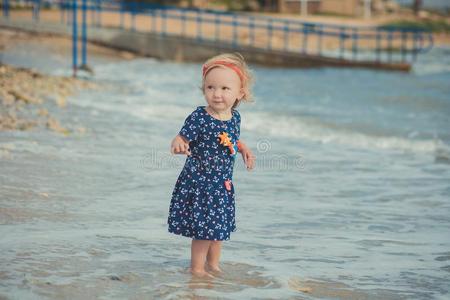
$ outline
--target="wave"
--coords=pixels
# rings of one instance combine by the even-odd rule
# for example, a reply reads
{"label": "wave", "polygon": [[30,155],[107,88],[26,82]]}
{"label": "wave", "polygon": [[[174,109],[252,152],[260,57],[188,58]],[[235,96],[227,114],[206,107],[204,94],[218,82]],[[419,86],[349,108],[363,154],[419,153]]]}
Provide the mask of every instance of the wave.
{"label": "wave", "polygon": [[[343,125],[328,123],[322,120],[308,116],[294,116],[285,114],[260,111],[240,111],[243,115],[242,130],[255,132],[259,135],[299,139],[326,144],[336,144],[367,149],[375,149],[396,150],[421,153],[442,153],[438,156],[448,157],[445,153],[450,153],[450,147],[438,138],[420,139],[414,139],[418,132],[411,132],[407,137],[384,134],[379,132],[375,134],[356,126],[350,127]],[[193,111],[196,105],[181,105],[173,103],[134,104],[128,101],[110,103],[95,101],[85,98],[75,100],[76,104],[110,112],[124,113],[143,120],[160,122],[181,123],[187,115]],[[200,101],[197,105],[203,105]]]}
{"label": "wave", "polygon": [[450,73],[450,47],[446,46],[436,46],[429,52],[425,54],[419,55],[418,60],[412,65],[412,69],[413,73],[420,76],[425,75],[430,75],[446,73]]}
{"label": "wave", "polygon": [[326,144],[332,143],[359,148],[370,149],[375,149],[398,150],[411,152],[428,153],[434,152],[445,153],[450,153],[450,148],[441,140],[436,138],[417,140],[405,137],[381,135],[375,135],[365,132],[357,131],[357,128],[350,129],[336,125],[331,126],[319,120],[310,118],[276,115],[271,113],[261,112],[247,112],[245,115],[245,121],[243,124],[243,130],[251,130],[259,133],[276,137],[282,137],[298,139]]}

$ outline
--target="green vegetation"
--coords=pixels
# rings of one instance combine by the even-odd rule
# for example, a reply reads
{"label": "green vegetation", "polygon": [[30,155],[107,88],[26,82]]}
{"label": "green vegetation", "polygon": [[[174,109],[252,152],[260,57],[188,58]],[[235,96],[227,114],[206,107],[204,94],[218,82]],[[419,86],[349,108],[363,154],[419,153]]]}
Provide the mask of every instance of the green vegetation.
{"label": "green vegetation", "polygon": [[379,26],[379,28],[386,29],[411,29],[428,30],[434,32],[439,32],[450,33],[450,24],[442,19],[440,20],[419,20],[415,21],[407,20],[402,20],[390,22]]}

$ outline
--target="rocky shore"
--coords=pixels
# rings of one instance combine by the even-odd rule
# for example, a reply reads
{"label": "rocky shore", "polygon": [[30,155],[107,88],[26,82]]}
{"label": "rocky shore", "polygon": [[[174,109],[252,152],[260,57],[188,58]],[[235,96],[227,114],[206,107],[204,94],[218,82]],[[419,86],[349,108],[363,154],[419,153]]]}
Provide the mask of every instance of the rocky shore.
{"label": "rocky shore", "polygon": [[[11,130],[29,130],[37,127],[46,128],[65,135],[70,134],[70,130],[64,127],[64,124],[60,124],[57,117],[52,116],[46,108],[50,105],[54,105],[61,109],[65,109],[67,104],[66,99],[78,90],[87,88],[92,89],[98,87],[94,83],[84,80],[68,77],[63,77],[44,75],[37,72],[37,71],[0,64],[0,131]],[[78,128],[79,132],[85,129]]]}
{"label": "rocky shore", "polygon": [[[71,126],[73,124],[61,124],[57,115],[57,111],[67,109],[67,97],[83,89],[96,89],[101,87],[86,79],[79,79],[68,77],[47,75],[32,69],[22,68],[5,64],[1,59],[1,54],[5,51],[15,51],[13,49],[26,49],[32,52],[36,44],[42,45],[49,55],[55,55],[66,56],[70,54],[71,48],[70,38],[46,34],[33,34],[16,30],[0,28],[0,131],[21,130],[31,130],[39,128],[46,128],[66,136],[74,131],[81,133],[85,132],[87,128]],[[134,59],[134,55],[127,52],[114,50],[89,43],[88,47],[90,55],[110,60],[123,60]]]}

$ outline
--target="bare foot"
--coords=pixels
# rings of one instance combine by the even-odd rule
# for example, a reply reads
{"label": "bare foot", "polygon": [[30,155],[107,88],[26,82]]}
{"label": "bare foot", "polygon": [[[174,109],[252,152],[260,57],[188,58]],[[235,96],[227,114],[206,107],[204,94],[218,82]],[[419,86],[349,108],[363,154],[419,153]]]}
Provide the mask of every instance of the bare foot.
{"label": "bare foot", "polygon": [[190,267],[188,270],[193,276],[201,278],[213,279],[216,277],[214,276],[208,272],[204,270],[192,270]]}
{"label": "bare foot", "polygon": [[299,287],[298,290],[299,291],[306,293],[310,293],[312,292],[312,288],[308,287]]}
{"label": "bare foot", "polygon": [[209,272],[210,271],[214,273],[212,274],[223,274],[223,272],[218,266],[214,266],[207,264],[206,265],[206,266]]}

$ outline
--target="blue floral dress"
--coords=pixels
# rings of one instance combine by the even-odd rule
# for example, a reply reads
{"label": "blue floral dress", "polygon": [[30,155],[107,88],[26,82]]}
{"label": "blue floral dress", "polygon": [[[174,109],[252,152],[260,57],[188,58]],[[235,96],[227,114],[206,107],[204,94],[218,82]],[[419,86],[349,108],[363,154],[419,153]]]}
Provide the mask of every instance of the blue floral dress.
{"label": "blue floral dress", "polygon": [[[189,141],[191,155],[187,157],[183,168],[175,184],[169,209],[168,224],[168,231],[175,234],[202,240],[229,240],[231,232],[236,231],[235,220],[235,202],[234,187],[232,183],[233,168],[237,151],[233,151],[231,148],[237,149],[236,145],[240,134],[240,113],[236,110],[232,110],[232,116],[230,120],[222,121],[213,117],[205,110],[205,106],[200,106],[186,118],[184,124],[179,133]],[[223,146],[218,137],[226,131],[232,146]]]}

